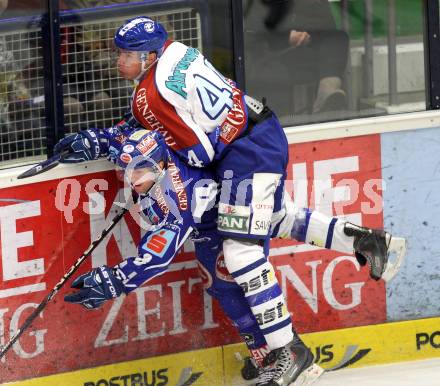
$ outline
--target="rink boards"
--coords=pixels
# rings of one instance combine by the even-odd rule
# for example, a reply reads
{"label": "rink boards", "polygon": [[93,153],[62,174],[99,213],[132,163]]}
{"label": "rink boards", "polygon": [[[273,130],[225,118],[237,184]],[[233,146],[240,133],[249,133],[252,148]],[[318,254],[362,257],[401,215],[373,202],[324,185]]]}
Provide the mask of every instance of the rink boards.
{"label": "rink boards", "polygon": [[[225,346],[115,364],[19,382],[9,383],[15,386],[96,386],[167,385],[178,386],[187,385],[240,386],[246,384],[239,375],[242,364],[237,358],[237,352],[243,357],[247,355],[245,347],[241,344]],[[327,370],[334,370],[403,361],[411,361],[440,356],[440,317],[414,321],[400,322],[307,334],[303,336],[305,342],[314,352],[318,364]]]}
{"label": "rink boards", "polygon": [[[302,142],[300,130],[294,136],[288,135],[290,144],[287,189],[298,205],[312,207],[330,215],[341,215],[370,227],[385,227],[396,234],[407,237],[409,244],[408,255],[399,275],[389,285],[369,279],[367,270],[360,268],[353,257],[289,241],[274,241],[271,245],[270,255],[297,328],[314,348],[318,361],[323,367],[358,366],[389,361],[439,355],[439,319],[390,325],[391,330],[402,326],[426,326],[426,331],[418,332],[419,350],[411,327],[403,327],[397,352],[379,354],[381,330],[390,339],[391,333],[383,323],[439,316],[440,270],[440,212],[437,128],[397,131],[399,127],[389,124],[393,132],[374,133],[369,127],[362,128],[363,135],[356,131],[356,126],[343,129],[351,138],[337,138],[331,131],[311,142]],[[65,374],[67,379],[96,383],[99,379],[91,377],[96,369],[104,369],[107,381],[118,376],[113,385],[125,385],[130,374],[155,374],[158,383],[174,385],[184,369],[192,367],[193,371],[205,374],[221,371],[223,367],[213,360],[204,368],[204,358],[221,358],[219,362],[233,374],[239,364],[229,353],[240,339],[215,302],[205,293],[191,244],[186,244],[166,274],[153,280],[126,297],[107,304],[100,311],[88,312],[77,306],[65,304],[62,299],[69,286],[64,287],[0,364],[0,383]],[[25,168],[5,170],[0,174],[1,274],[0,291],[0,343],[5,342],[100,232],[114,214],[113,200],[124,201],[110,165],[104,160],[87,164],[68,166],[63,165],[30,180],[17,180],[16,176]],[[141,232],[135,218],[127,215],[110,236],[81,267],[80,273],[102,264],[113,265],[123,257],[135,255]],[[359,330],[369,337],[360,337],[354,333]],[[72,378],[71,371],[81,371]]]}

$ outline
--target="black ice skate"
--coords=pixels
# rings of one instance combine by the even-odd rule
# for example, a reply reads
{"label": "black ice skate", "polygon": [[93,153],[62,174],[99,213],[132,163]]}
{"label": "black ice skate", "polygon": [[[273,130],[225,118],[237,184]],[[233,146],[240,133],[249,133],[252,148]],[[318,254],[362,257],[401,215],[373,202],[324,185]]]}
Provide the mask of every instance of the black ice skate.
{"label": "black ice skate", "polygon": [[[344,232],[347,236],[354,236],[354,241],[353,245],[358,262],[362,265],[368,264],[370,271],[370,276],[375,280],[383,279],[387,281],[391,280],[397,273],[403,261],[406,250],[406,240],[398,237],[394,237],[390,234],[382,230],[365,228],[348,222],[345,223]],[[396,257],[394,261],[390,261],[390,252],[396,252]]]}
{"label": "black ice skate", "polygon": [[306,386],[310,385],[322,374],[324,370],[314,363],[314,358],[312,353],[296,334],[293,341],[284,347],[274,350],[265,358],[265,363],[268,365],[261,369],[255,386]]}

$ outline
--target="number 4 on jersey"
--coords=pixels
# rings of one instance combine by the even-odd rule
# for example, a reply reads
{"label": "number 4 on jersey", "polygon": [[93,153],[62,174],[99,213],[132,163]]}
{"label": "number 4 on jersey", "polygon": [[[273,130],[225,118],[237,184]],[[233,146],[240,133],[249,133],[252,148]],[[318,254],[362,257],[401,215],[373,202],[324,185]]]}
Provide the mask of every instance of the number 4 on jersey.
{"label": "number 4 on jersey", "polygon": [[190,166],[198,167],[200,168],[204,166],[202,161],[199,159],[194,151],[195,150],[189,150],[187,154],[188,154],[188,164],[192,165]]}
{"label": "number 4 on jersey", "polygon": [[226,88],[220,88],[203,77],[199,75],[193,75],[197,83],[197,92],[201,102],[202,108],[205,113],[211,120],[215,120],[224,110],[232,108],[233,103],[232,100],[232,95],[231,91]]}

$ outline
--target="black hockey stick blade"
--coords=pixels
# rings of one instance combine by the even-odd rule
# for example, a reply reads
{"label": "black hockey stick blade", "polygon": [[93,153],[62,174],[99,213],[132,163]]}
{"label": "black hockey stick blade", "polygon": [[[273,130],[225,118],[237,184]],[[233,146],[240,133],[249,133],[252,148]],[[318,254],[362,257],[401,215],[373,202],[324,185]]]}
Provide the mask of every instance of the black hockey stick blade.
{"label": "black hockey stick blade", "polygon": [[68,151],[64,151],[59,154],[57,154],[44,161],[41,162],[34,166],[17,176],[17,179],[21,179],[31,177],[40,174],[49,170],[57,166],[62,158],[64,158],[68,153]]}

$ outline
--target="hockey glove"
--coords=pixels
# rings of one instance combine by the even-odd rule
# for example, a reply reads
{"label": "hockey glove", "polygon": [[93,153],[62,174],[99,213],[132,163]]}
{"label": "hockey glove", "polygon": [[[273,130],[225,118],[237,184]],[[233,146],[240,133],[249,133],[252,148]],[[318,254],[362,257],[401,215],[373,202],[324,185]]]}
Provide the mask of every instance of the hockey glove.
{"label": "hockey glove", "polygon": [[63,299],[67,302],[80,304],[89,309],[99,308],[105,301],[121,296],[124,287],[120,279],[115,276],[113,269],[104,265],[78,277],[72,283],[71,287],[80,290],[74,293],[66,295]]}
{"label": "hockey glove", "polygon": [[75,163],[97,159],[100,155],[100,146],[98,138],[95,132],[91,130],[84,130],[76,134],[72,134],[60,140],[54,147],[54,153],[57,154],[67,150],[68,154],[62,157],[60,162],[69,163]]}

